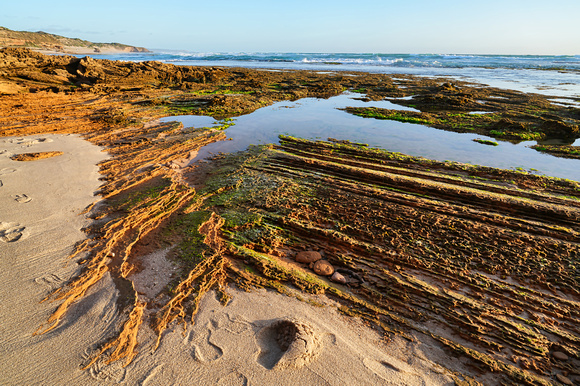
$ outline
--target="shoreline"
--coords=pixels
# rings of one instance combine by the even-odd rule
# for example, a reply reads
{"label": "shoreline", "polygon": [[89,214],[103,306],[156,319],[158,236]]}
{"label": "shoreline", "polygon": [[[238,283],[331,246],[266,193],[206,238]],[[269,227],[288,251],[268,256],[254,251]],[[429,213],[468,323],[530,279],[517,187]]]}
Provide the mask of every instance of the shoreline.
{"label": "shoreline", "polygon": [[[578,183],[504,170],[440,163],[373,149],[344,140],[310,141],[284,136],[281,145],[255,147],[241,154],[216,155],[212,162],[187,166],[179,162],[204,146],[228,138],[221,130],[189,127],[155,118],[186,113],[226,117],[243,115],[276,101],[309,97],[328,98],[342,93],[345,87],[361,91],[369,101],[419,95],[400,104],[415,104],[424,115],[403,119],[434,119],[448,129],[469,119],[464,112],[481,107],[478,100],[485,98],[505,115],[491,124],[508,125],[514,136],[528,125],[549,130],[572,130],[567,109],[552,106],[542,97],[487,88],[482,91],[464,83],[369,74],[351,79],[340,74],[318,74],[309,72],[271,73],[241,69],[181,68],[160,63],[137,64],[77,59],[73,72],[65,72],[65,59],[26,54],[7,65],[3,80],[26,90],[0,99],[0,134],[82,133],[86,140],[104,147],[113,156],[99,164],[103,182],[96,225],[87,229],[93,244],[79,244],[75,250],[85,256],[81,271],[56,286],[70,306],[57,330],[66,332],[75,311],[93,303],[96,289],[114,289],[111,277],[130,282],[136,274],[146,277],[120,300],[126,307],[113,315],[115,332],[90,343],[80,366],[95,361],[84,374],[117,381],[134,380],[156,383],[187,376],[168,361],[154,362],[177,348],[190,368],[197,368],[202,380],[256,382],[294,377],[309,382],[340,380],[340,369],[353,367],[356,379],[390,380],[395,383],[508,382],[547,384],[554,379],[579,379],[573,368],[580,362],[576,349],[580,338],[573,324],[580,314],[575,263],[578,258]],[[351,336],[341,341],[345,322],[372,327],[404,353],[396,360],[386,355],[375,334],[362,342]],[[316,251],[343,276],[344,284],[296,260],[299,251]],[[241,359],[230,342],[242,338],[245,355]],[[181,325],[197,320],[183,339]],[[34,72],[49,60],[54,71]],[[550,109],[552,123],[547,124],[541,109]],[[361,354],[368,344],[374,349],[372,358]],[[258,310],[247,305],[260,299],[265,303]],[[128,68],[142,70],[138,75],[126,76]],[[157,338],[160,350],[148,355]],[[307,344],[298,348],[298,332]],[[168,248],[167,256],[149,257]],[[32,162],[55,161],[57,157]]]}

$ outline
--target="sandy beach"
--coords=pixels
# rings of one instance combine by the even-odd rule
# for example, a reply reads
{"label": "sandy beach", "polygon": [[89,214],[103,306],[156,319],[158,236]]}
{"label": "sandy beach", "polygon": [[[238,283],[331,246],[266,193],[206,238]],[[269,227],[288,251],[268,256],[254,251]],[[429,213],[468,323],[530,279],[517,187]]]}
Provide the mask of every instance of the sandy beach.
{"label": "sandy beach", "polygon": [[[345,108],[343,112],[362,119],[390,120],[458,133],[468,131],[514,141],[555,136],[575,140],[579,125],[572,108],[550,104],[548,97],[437,79],[395,75],[289,72],[178,66],[155,62],[137,63],[42,55],[29,50],[0,50],[0,280],[0,383],[12,385],[44,384],[241,385],[284,384],[340,385],[569,384],[580,381],[580,304],[578,281],[580,211],[578,182],[520,171],[432,160],[373,148],[344,138],[311,140],[282,135],[276,145],[257,146],[236,154],[215,154],[209,161],[189,163],[204,146],[227,140],[231,119],[279,101],[334,97],[348,89],[364,95],[358,102],[387,100],[416,108],[418,112],[370,107]],[[213,116],[221,126],[190,127],[163,117],[188,114]],[[554,146],[573,158],[575,146]],[[484,108],[495,114],[469,114]]]}
{"label": "sandy beach", "polygon": [[[88,301],[76,306],[67,320],[54,334],[33,336],[34,332],[45,323],[55,306],[49,302],[39,303],[50,293],[79,272],[77,261],[68,259],[74,244],[87,237],[80,229],[89,224],[87,217],[79,214],[98,198],[94,194],[100,184],[97,164],[107,156],[101,149],[74,135],[45,135],[24,137],[8,137],[0,139],[0,168],[1,194],[0,199],[2,236],[0,250],[1,302],[0,319],[2,342],[0,368],[3,384],[84,384],[88,379],[87,374],[78,368],[88,347],[111,333],[117,313],[115,303],[117,293],[109,278],[95,288]],[[63,155],[29,162],[13,161],[10,157],[17,153],[62,151]]]}

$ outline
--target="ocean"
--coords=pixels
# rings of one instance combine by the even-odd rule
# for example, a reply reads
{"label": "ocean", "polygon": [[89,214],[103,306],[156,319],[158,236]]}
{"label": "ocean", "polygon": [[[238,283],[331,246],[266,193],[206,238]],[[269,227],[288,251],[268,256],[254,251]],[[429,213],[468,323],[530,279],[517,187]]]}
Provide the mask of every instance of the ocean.
{"label": "ocean", "polygon": [[568,56],[516,55],[467,55],[423,54],[332,53],[201,53],[181,51],[155,50],[149,53],[122,54],[116,55],[90,55],[95,58],[130,61],[147,61],[154,60],[179,65],[260,68],[283,70],[290,69],[295,70],[369,72],[376,73],[409,74],[420,76],[444,76],[500,88],[550,95],[567,98],[580,98],[580,55]]}

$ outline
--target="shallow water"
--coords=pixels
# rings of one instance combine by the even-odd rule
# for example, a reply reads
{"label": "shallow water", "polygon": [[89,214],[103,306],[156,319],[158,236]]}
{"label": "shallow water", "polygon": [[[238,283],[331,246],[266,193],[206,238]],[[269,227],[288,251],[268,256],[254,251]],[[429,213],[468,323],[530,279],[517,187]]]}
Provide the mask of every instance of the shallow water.
{"label": "shallow water", "polygon": [[[495,141],[495,139],[477,134],[448,132],[421,125],[387,120],[381,120],[358,117],[337,109],[349,106],[358,107],[376,107],[405,110],[414,110],[385,101],[367,102],[356,100],[362,95],[353,93],[347,93],[328,99],[305,98],[295,102],[286,101],[262,108],[250,114],[235,118],[235,125],[226,130],[226,135],[233,140],[214,143],[202,148],[193,162],[206,158],[210,155],[222,152],[226,153],[244,150],[251,144],[278,143],[278,135],[285,134],[310,139],[326,140],[330,137],[342,140],[365,143],[372,147],[376,147],[391,151],[443,161],[448,160],[509,169],[520,168],[536,173],[580,181],[580,160],[564,159],[540,153],[528,147],[537,143],[532,141],[515,144],[498,141],[499,146],[492,146],[475,143],[473,139],[485,139]],[[196,116],[165,117],[163,121],[180,121],[187,127],[197,127],[210,126],[212,118]]]}
{"label": "shallow water", "polygon": [[562,106],[569,107],[573,107],[580,108],[580,101],[564,98],[550,98],[551,103]]}

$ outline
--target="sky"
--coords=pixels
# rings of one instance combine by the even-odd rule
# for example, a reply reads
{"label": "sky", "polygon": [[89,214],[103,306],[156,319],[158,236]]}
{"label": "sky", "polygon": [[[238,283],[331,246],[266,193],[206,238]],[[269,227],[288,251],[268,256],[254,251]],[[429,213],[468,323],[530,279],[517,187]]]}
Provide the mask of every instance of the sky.
{"label": "sky", "polygon": [[40,31],[97,42],[117,42],[154,49],[168,49],[195,52],[334,52],[472,54],[511,54],[580,55],[580,0],[488,0],[484,1],[456,0],[295,0],[289,1],[263,0],[219,0],[215,1],[147,0],[100,0],[91,2],[31,0],[11,1],[5,0],[0,8],[0,26],[19,31]]}

